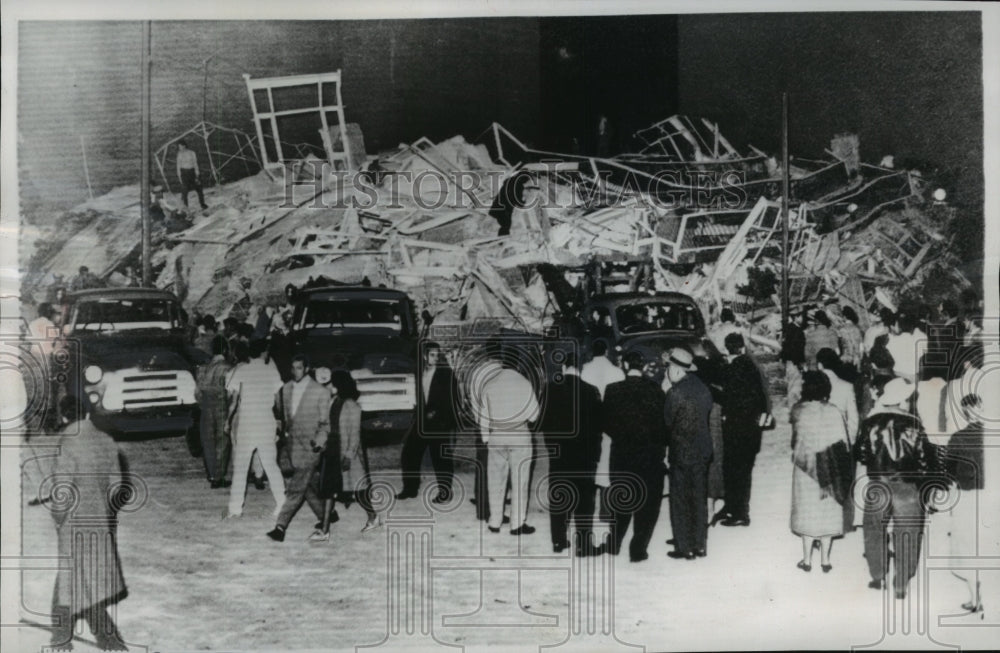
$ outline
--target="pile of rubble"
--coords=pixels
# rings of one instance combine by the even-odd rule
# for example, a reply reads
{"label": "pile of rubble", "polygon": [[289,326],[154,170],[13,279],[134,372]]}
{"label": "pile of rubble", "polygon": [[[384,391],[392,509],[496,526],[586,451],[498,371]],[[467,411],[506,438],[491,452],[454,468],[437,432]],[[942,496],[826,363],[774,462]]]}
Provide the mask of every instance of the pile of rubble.
{"label": "pile of rubble", "polygon": [[[353,150],[351,159],[366,162],[362,171],[313,166],[323,159],[312,154],[283,168],[263,162],[260,173],[207,190],[210,208],[189,221],[168,198],[157,201],[165,218],[155,224],[153,263],[158,287],[172,289],[189,309],[219,317],[248,314],[253,305],[282,303],[286,286],[319,282],[383,284],[405,290],[438,323],[493,317],[512,319],[532,332],[579,306],[566,297],[619,288],[683,291],[696,298],[710,316],[725,303],[759,319],[763,338],[774,337],[777,287],[754,288],[754,278],[780,277],[782,234],[780,200],[782,173],[778,160],[758,150],[740,153],[710,121],[673,116],[635,134],[645,145],[638,153],[601,158],[531,150],[499,124],[492,124],[483,143],[471,144],[459,135],[436,144],[424,138],[373,158]],[[793,305],[836,300],[863,315],[878,303],[888,304],[934,262],[950,257],[944,226],[951,216],[948,206],[925,199],[926,184],[918,172],[861,163],[857,136],[835,135],[826,160],[794,159],[791,167],[789,272]],[[125,280],[123,265],[135,265],[140,235],[138,187],[124,187],[72,210],[40,248],[24,278],[29,288],[72,276],[81,264],[113,283]],[[518,174],[525,178],[510,214],[510,235],[498,235],[493,200]],[[84,226],[67,234],[68,224]],[[239,146],[242,157],[254,148]]]}

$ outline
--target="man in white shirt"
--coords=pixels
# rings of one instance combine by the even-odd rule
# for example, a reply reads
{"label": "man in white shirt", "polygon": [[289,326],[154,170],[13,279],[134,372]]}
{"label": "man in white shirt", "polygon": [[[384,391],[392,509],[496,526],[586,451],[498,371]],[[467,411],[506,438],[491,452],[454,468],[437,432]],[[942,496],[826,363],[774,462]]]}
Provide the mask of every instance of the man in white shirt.
{"label": "man in white shirt", "polygon": [[889,333],[889,329],[895,322],[895,317],[892,311],[884,307],[879,313],[870,313],[870,320],[871,324],[865,332],[863,338],[863,350],[862,354],[866,356],[871,350],[879,336]]}
{"label": "man in white shirt", "polygon": [[533,438],[529,423],[538,420],[540,408],[531,382],[514,368],[519,357],[517,350],[512,348],[499,354],[503,368],[485,382],[479,395],[481,432],[488,449],[488,476],[490,515],[488,524],[490,532],[499,533],[502,522],[507,480],[509,475],[511,487],[511,535],[532,534],[536,529],[526,523],[531,463],[533,452]]}
{"label": "man in white shirt", "polygon": [[178,143],[176,159],[176,166],[177,176],[182,186],[182,199],[184,206],[188,208],[188,195],[193,189],[197,194],[200,205],[203,210],[208,208],[205,202],[202,186],[200,179],[200,173],[197,156],[194,151],[190,149],[185,141],[181,139]]}
{"label": "man in white shirt", "polygon": [[926,344],[926,338],[921,338],[923,332],[915,333],[916,324],[912,316],[902,314],[897,317],[895,326],[891,328],[888,342],[886,346],[894,361],[893,371],[895,375],[915,384],[917,380],[918,365],[921,353],[920,349]]}
{"label": "man in white shirt", "polygon": [[[281,379],[275,367],[264,361],[266,341],[258,339],[249,346],[251,362],[238,365],[229,376],[226,386],[232,408],[233,476],[227,518],[241,517],[246,493],[247,471],[255,452],[270,482],[270,487],[278,511],[285,501],[284,480],[277,462],[276,435],[276,422],[272,408],[273,397],[282,387]],[[299,392],[297,396],[299,402],[303,393]]]}
{"label": "man in white shirt", "polygon": [[[592,346],[593,358],[581,368],[580,379],[598,389],[602,402],[607,385],[625,380],[625,372],[619,367],[610,361],[607,355],[607,346],[604,340],[595,340]],[[599,459],[594,482],[598,486],[600,513],[601,520],[609,524],[613,515],[607,503],[606,491],[610,484],[610,460],[611,438],[603,432],[601,446],[601,454]],[[601,540],[601,534],[595,533],[598,539]]]}

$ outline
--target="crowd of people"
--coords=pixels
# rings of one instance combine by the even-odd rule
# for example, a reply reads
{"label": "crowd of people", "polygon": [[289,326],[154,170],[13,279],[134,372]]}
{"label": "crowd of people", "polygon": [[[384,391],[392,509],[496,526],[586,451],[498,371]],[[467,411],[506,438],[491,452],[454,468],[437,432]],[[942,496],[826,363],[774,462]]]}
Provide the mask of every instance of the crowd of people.
{"label": "crowd of people", "polygon": [[[809,573],[814,551],[818,547],[823,571],[830,572],[832,541],[861,525],[871,589],[886,589],[891,559],[894,570],[891,583],[896,598],[905,598],[910,581],[916,573],[927,518],[938,520],[948,533],[955,555],[968,555],[976,539],[976,494],[984,488],[982,397],[978,395],[984,358],[981,313],[974,297],[963,297],[964,307],[946,299],[933,310],[916,305],[870,314],[871,326],[862,334],[857,313],[848,307],[841,309],[838,328],[825,310],[809,307],[794,319],[783,343],[792,436],[793,481],[791,530],[802,538],[803,556],[797,567]],[[962,608],[982,613],[981,590],[973,572],[955,571],[969,588],[970,599]],[[941,516],[935,514],[935,492],[961,492],[957,502]]]}
{"label": "crowd of people", "polygon": [[[571,548],[576,556],[619,555],[629,531],[628,556],[633,564],[645,561],[667,488],[673,560],[694,560],[707,556],[709,528],[749,526],[753,472],[765,431],[775,427],[767,379],[748,347],[747,332],[728,309],[700,347],[678,346],[663,354],[660,377],[638,351],[628,351],[613,360],[603,340],[595,340],[584,361],[578,351],[564,351],[556,374],[533,374],[529,360],[499,339],[488,345],[473,369],[455,369],[438,343],[422,341],[414,424],[402,445],[400,501],[419,496],[422,457],[429,451],[437,486],[436,505],[452,502],[457,434],[467,431],[475,441],[475,512],[490,534],[532,535],[537,530],[528,521],[533,461],[546,456],[550,535],[553,552]],[[886,589],[890,569],[895,597],[903,598],[916,571],[929,504],[928,488],[952,487],[969,494],[936,520],[946,521],[956,551],[967,552],[975,535],[974,495],[983,489],[981,398],[974,392],[983,364],[978,318],[944,302],[931,321],[901,310],[870,315],[872,326],[862,333],[857,313],[846,307],[830,313],[810,306],[794,318],[782,344],[788,390],[792,475],[790,530],[803,541],[797,568],[810,573],[817,548],[823,573],[832,571],[834,540],[861,526],[871,588]],[[242,516],[248,483],[271,492],[275,505],[269,538],[281,543],[295,514],[306,502],[317,519],[309,541],[326,542],[339,515],[334,505],[358,503],[367,514],[362,533],[384,525],[384,509],[374,505],[368,453],[362,434],[358,387],[347,369],[313,368],[307,358],[291,353],[287,337],[288,308],[261,309],[254,323],[197,316],[186,337],[196,359],[202,457],[209,488],[230,490],[224,520]],[[71,609],[62,603],[64,578],[56,588],[56,613],[90,620],[110,647],[121,639],[101,607],[125,594],[119,577],[110,594]],[[86,399],[69,398],[61,420],[88,425]],[[974,575],[957,572],[969,586],[968,612],[982,612],[981,592]],[[68,445],[59,460],[68,464],[75,449]],[[109,453],[100,464],[118,473]],[[51,320],[42,306],[39,319]]]}

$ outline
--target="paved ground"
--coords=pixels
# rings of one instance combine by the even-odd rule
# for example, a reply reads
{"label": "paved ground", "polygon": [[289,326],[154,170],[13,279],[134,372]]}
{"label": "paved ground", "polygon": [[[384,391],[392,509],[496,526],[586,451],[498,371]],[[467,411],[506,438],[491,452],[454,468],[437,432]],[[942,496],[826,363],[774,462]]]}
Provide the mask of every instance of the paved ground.
{"label": "paved ground", "polygon": [[[394,507],[387,528],[361,535],[364,513],[355,506],[343,511],[329,543],[317,545],[306,542],[314,520],[307,507],[294,519],[283,545],[267,540],[273,506],[270,493],[250,489],[243,519],[221,522],[229,491],[208,489],[200,460],[189,457],[181,438],[122,443],[123,451],[149,488],[145,506],[121,518],[119,548],[130,595],[117,609],[118,624],[129,643],[157,650],[229,650],[346,649],[383,642],[390,648],[428,648],[437,642],[481,650],[529,650],[560,645],[585,650],[610,650],[628,644],[663,649],[836,648],[881,643],[896,648],[928,648],[939,642],[964,645],[997,643],[1000,618],[995,609],[982,622],[975,616],[955,616],[964,597],[962,586],[945,570],[926,570],[904,604],[868,587],[860,531],[834,542],[832,573],[804,573],[794,567],[801,553],[799,540],[788,529],[791,469],[786,409],[778,407],[779,427],[767,434],[754,476],[751,527],[710,529],[708,558],[690,562],[666,558],[669,521],[666,501],[646,562],[631,565],[626,557],[591,559],[574,570],[572,558],[551,555],[547,518],[533,494],[529,520],[539,531],[525,538],[489,534],[474,516],[474,507],[463,497],[445,513],[428,513],[420,500],[405,501]],[[37,465],[26,459],[23,548],[38,560],[23,576],[24,619],[46,624],[53,581],[54,531],[46,509],[25,505],[37,480]],[[925,549],[937,567],[949,549],[932,521]],[[390,471],[397,466],[399,446],[377,448],[372,465]],[[48,639],[43,628],[21,629],[23,650],[38,650]],[[570,607],[580,595],[590,598],[572,620]],[[467,469],[458,478],[469,488],[473,479]],[[89,650],[85,633],[76,650]],[[389,471],[385,476],[399,488],[399,479]],[[543,462],[536,466],[535,477],[544,476]],[[897,634],[884,640],[888,628]]]}

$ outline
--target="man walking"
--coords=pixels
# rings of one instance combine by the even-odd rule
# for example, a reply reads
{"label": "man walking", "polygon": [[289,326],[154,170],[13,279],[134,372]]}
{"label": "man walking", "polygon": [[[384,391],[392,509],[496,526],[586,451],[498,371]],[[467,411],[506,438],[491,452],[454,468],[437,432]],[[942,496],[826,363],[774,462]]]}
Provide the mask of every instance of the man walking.
{"label": "man walking", "polygon": [[278,514],[275,528],[267,533],[270,538],[280,542],[284,540],[286,530],[291,520],[305,500],[318,518],[323,521],[324,511],[324,501],[318,497],[318,474],[322,453],[330,431],[329,419],[331,396],[328,390],[308,376],[308,362],[304,356],[298,355],[291,360],[292,379],[282,387],[275,400],[283,434],[288,440],[284,446],[288,447],[292,466],[294,470],[285,487],[285,500]]}
{"label": "man walking", "polygon": [[217,337],[211,344],[212,360],[200,368],[197,375],[196,398],[200,408],[200,432],[204,461],[209,482],[213,489],[229,487],[230,483],[226,481],[226,476],[231,448],[229,437],[225,431],[228,414],[227,404],[226,379],[232,368],[224,356],[227,348],[223,339]]}
{"label": "man walking", "polygon": [[182,140],[178,142],[176,165],[177,176],[181,184],[182,192],[182,199],[184,206],[188,208],[188,195],[193,189],[196,193],[202,210],[209,208],[204,199],[197,156],[193,150],[189,149],[186,141]]}
{"label": "man walking", "polygon": [[612,495],[635,497],[634,505],[611,505],[613,516],[612,538],[606,543],[607,551],[614,555],[618,554],[630,523],[634,519],[633,535],[629,546],[630,562],[640,562],[648,558],[647,548],[659,515],[664,483],[664,460],[666,452],[666,434],[663,416],[665,397],[658,383],[643,376],[644,359],[639,352],[631,351],[624,355],[625,380],[610,385],[606,388],[603,406],[603,429],[612,440],[610,455],[610,470],[611,486],[607,489]]}
{"label": "man walking", "polygon": [[929,443],[918,418],[912,414],[910,402],[915,386],[905,378],[895,378],[886,384],[871,413],[865,420],[855,446],[857,461],[866,466],[869,478],[880,485],[881,492],[867,492],[863,523],[865,556],[872,579],[868,586],[873,589],[883,589],[889,564],[887,530],[892,524],[892,546],[895,571],[893,581],[896,599],[905,599],[908,583],[917,570],[926,511],[924,483],[943,472],[937,448]]}
{"label": "man walking", "polygon": [[725,499],[724,513],[727,517],[720,522],[725,526],[750,526],[749,503],[754,463],[761,447],[762,429],[769,410],[769,402],[762,375],[756,364],[746,352],[743,336],[735,333],[726,337],[725,345],[732,359],[724,372],[723,395],[723,435]]}
{"label": "man walking", "polygon": [[230,376],[226,386],[233,405],[232,415],[233,467],[233,483],[230,495],[227,518],[241,517],[246,493],[247,472],[255,453],[269,480],[276,506],[275,513],[280,510],[285,500],[284,480],[277,462],[277,452],[275,442],[276,421],[271,407],[275,394],[283,387],[277,369],[265,361],[266,341],[259,340],[252,343],[249,348],[251,362],[237,366]]}
{"label": "man walking", "polygon": [[593,527],[595,490],[594,477],[601,447],[601,431],[600,396],[597,389],[579,377],[575,350],[565,354],[562,383],[549,383],[541,426],[549,454],[549,507],[553,551],[559,553],[568,547],[567,532],[570,515],[574,520],[574,549],[577,556],[591,555],[594,551],[591,541],[591,532]]}
{"label": "man walking", "polygon": [[713,404],[711,392],[697,376],[689,373],[693,363],[692,353],[684,348],[676,348],[669,354],[667,374],[671,387],[666,396],[664,415],[669,441],[670,488],[669,497],[671,523],[675,550],[667,553],[671,558],[689,559],[706,556],[708,468],[713,451],[709,425],[709,417]]}
{"label": "man walking", "polygon": [[53,495],[57,486],[73,488],[73,501],[60,501],[54,497],[47,503],[56,524],[59,558],[64,561],[57,572],[52,604],[53,625],[51,645],[54,650],[71,650],[75,622],[82,618],[86,620],[101,650],[128,650],[107,608],[125,598],[127,591],[121,569],[116,540],[118,506],[123,505],[114,488],[126,491],[119,448],[112,438],[98,429],[88,418],[85,404],[77,397],[67,396],[60,403],[60,412],[66,428],[59,442],[59,454],[52,469]]}
{"label": "man walking", "polygon": [[431,502],[438,504],[450,502],[453,474],[453,458],[445,452],[452,443],[457,421],[455,404],[458,400],[458,390],[454,375],[443,356],[439,344],[432,342],[424,344],[424,363],[420,378],[417,411],[418,418],[408,434],[401,453],[401,467],[403,478],[403,490],[397,496],[398,500],[416,497],[420,486],[420,469],[425,450],[430,449],[430,456],[440,490]]}
{"label": "man walking", "polygon": [[514,368],[521,357],[515,348],[507,352],[494,351],[503,368],[485,382],[480,393],[481,409],[479,413],[482,438],[487,446],[487,461],[490,516],[488,522],[489,532],[498,533],[502,524],[507,481],[509,477],[511,488],[511,523],[516,525],[509,531],[513,535],[532,534],[536,529],[526,523],[531,462],[533,454],[533,440],[529,423],[538,420],[539,406],[532,383]]}

